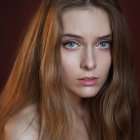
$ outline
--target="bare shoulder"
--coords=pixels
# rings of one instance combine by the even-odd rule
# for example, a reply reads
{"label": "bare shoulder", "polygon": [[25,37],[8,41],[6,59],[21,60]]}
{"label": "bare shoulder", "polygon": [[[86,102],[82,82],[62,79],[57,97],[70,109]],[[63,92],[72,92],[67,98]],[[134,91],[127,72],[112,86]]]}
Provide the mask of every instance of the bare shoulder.
{"label": "bare shoulder", "polygon": [[32,105],[24,109],[16,115],[10,118],[7,122],[5,126],[5,140],[36,140],[38,139],[39,125],[39,121],[37,113],[37,110],[35,105]]}

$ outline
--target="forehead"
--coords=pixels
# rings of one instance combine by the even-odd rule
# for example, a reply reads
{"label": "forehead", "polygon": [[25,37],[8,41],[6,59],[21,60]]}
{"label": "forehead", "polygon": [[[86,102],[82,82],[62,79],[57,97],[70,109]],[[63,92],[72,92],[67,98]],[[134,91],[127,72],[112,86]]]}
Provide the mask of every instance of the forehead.
{"label": "forehead", "polygon": [[107,34],[111,34],[110,20],[109,19],[107,12],[100,8],[92,6],[84,8],[75,8],[69,9],[63,13],[62,18],[63,29],[63,33],[70,33],[77,34],[83,36],[89,37],[98,36],[102,36]]}

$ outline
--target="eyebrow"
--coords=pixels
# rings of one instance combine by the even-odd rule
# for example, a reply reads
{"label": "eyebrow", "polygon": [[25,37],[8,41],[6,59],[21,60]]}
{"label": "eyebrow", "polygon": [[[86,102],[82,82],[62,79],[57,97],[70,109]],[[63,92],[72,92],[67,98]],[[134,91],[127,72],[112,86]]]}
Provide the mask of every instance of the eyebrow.
{"label": "eyebrow", "polygon": [[[62,34],[62,37],[71,37],[79,39],[83,39],[83,37],[75,34],[71,34],[67,33],[68,34]],[[111,41],[112,37],[112,34],[109,34],[105,35],[97,37],[97,40],[110,39]]]}

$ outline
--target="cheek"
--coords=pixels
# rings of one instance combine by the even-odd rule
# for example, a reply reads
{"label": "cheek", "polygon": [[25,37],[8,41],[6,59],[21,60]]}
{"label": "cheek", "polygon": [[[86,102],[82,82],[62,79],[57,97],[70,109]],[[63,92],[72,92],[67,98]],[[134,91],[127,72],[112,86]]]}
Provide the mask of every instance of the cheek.
{"label": "cheek", "polygon": [[72,78],[74,67],[72,66],[75,66],[75,57],[71,54],[68,53],[64,51],[61,51],[61,70],[62,68],[61,72],[62,78],[64,82],[69,79],[70,79],[71,76]]}
{"label": "cheek", "polygon": [[69,73],[72,69],[74,64],[72,63],[74,62],[73,59],[67,57],[63,55],[61,59],[62,68],[62,72],[67,73]]}
{"label": "cheek", "polygon": [[109,69],[110,71],[111,61],[111,56],[110,52],[105,52],[107,53],[101,54],[101,55],[98,59],[98,64],[100,65],[99,68],[99,69],[103,75],[108,75]]}
{"label": "cheek", "polygon": [[61,59],[62,71],[66,73],[71,72],[75,69],[73,68],[77,68],[75,67],[77,66],[79,61],[78,54],[74,52],[68,52],[62,49],[61,52]]}

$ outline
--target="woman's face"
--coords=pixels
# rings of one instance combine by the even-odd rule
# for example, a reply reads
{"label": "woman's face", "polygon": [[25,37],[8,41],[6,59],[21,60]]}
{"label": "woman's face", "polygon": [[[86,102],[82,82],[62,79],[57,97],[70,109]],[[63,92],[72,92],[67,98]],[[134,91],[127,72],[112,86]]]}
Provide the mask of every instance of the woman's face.
{"label": "woman's face", "polygon": [[62,16],[63,28],[63,30],[61,42],[61,53],[62,75],[62,79],[64,83],[64,84],[70,93],[71,94],[75,95],[78,97],[92,97],[96,95],[104,84],[106,82],[111,64],[111,56],[110,51],[112,35],[108,14],[103,10],[99,8],[95,7],[88,7],[86,8],[80,8],[70,9],[64,12]]}

